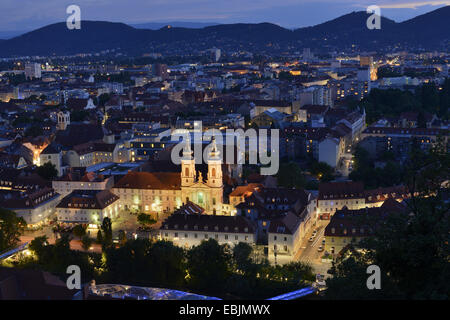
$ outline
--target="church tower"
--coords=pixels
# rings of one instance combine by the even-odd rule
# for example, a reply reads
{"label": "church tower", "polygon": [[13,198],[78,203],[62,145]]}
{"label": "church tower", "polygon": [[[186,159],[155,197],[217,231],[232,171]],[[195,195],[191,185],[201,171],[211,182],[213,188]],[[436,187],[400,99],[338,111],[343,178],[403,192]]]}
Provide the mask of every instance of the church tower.
{"label": "church tower", "polygon": [[181,186],[184,187],[190,186],[194,184],[195,180],[196,173],[195,170],[195,160],[193,156],[192,157],[193,151],[192,153],[191,147],[190,134],[188,134],[185,145],[183,149],[183,155],[181,161],[182,170],[181,175]]}
{"label": "church tower", "polygon": [[57,130],[66,130],[67,126],[70,125],[70,112],[68,111],[59,111],[57,114]]}
{"label": "church tower", "polygon": [[215,137],[212,137],[211,148],[208,159],[208,168],[207,185],[214,188],[221,188],[223,183],[222,176],[222,161],[220,157],[220,152],[217,148]]}

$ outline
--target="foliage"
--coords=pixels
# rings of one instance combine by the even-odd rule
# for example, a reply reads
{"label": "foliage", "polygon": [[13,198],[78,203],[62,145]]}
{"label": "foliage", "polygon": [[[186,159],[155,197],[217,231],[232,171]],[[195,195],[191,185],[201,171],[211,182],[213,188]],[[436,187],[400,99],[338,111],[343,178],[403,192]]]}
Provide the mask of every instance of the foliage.
{"label": "foliage", "polygon": [[73,235],[81,239],[82,237],[86,235],[86,228],[79,224],[75,226],[72,231]]}
{"label": "foliage", "polygon": [[148,226],[156,223],[157,221],[154,219],[153,219],[151,215],[148,215],[144,213],[140,213],[137,217],[137,221],[142,225],[144,226]]}
{"label": "foliage", "polygon": [[392,89],[383,90],[379,89],[374,89],[357,105],[365,108],[366,114],[366,120],[369,124],[383,117],[397,117],[403,112],[415,111],[418,112],[435,114],[439,117],[446,119],[449,117],[450,97],[450,78],[446,78],[440,89],[433,83],[429,83],[418,86],[414,92],[408,90]]}
{"label": "foliage", "polygon": [[113,243],[112,238],[112,223],[109,217],[105,217],[102,222],[101,229],[103,232],[103,241],[102,243],[104,247],[107,247],[112,246]]}
{"label": "foliage", "polygon": [[370,189],[392,186],[401,184],[403,182],[404,172],[404,168],[397,162],[393,161],[391,153],[385,153],[380,157],[387,162],[383,168],[375,168],[374,161],[369,157],[369,153],[362,147],[358,146],[355,151],[353,160],[354,162],[354,170],[349,174],[349,178],[354,181],[363,181],[365,188]]}
{"label": "foliage", "polygon": [[304,176],[303,176],[301,168],[298,164],[293,162],[287,163],[281,163],[279,170],[277,174],[277,180],[279,185],[288,188],[298,188],[298,189],[302,188],[306,185],[306,181]]}
{"label": "foliage", "polygon": [[58,176],[58,172],[55,166],[55,165],[50,162],[46,162],[41,166],[37,167],[36,173],[37,171],[38,175],[47,180],[52,180]]}
{"label": "foliage", "polygon": [[90,248],[93,242],[93,241],[89,236],[85,235],[84,235],[81,240],[82,244],[82,248],[86,251]]}
{"label": "foliage", "polygon": [[48,244],[46,236],[38,237],[32,240],[29,247],[36,257],[36,260],[31,263],[31,265],[18,265],[18,267],[30,267],[37,268],[57,274],[57,275],[66,276],[66,270],[69,265],[78,265],[82,271],[82,275],[83,281],[88,281],[95,277],[95,268],[98,267],[99,255],[95,253],[87,253],[70,249],[70,238],[66,235],[56,240],[55,244],[52,245]]}
{"label": "foliage", "polygon": [[[448,181],[450,174],[450,154],[447,153],[443,142],[438,141],[435,147],[426,153],[415,147],[405,168],[405,181],[412,198],[407,201],[407,211],[403,213],[391,213],[374,230],[374,235],[358,243],[361,252],[354,251],[337,260],[332,269],[334,277],[327,281],[328,289],[326,293],[326,298],[348,299],[372,298],[440,299],[449,300],[450,286],[449,250],[450,210],[449,206],[444,197],[449,190],[442,187],[444,181]],[[365,269],[372,264],[379,266],[382,274],[382,290],[368,290],[365,286]]]}
{"label": "foliage", "polygon": [[21,217],[17,217],[15,212],[2,208],[0,208],[0,252],[4,251],[8,249],[16,246],[20,239],[19,238],[23,231],[26,225],[25,220]]}
{"label": "foliage", "polygon": [[72,122],[80,122],[84,121],[88,118],[89,114],[90,113],[86,110],[73,110],[70,115],[70,118]]}
{"label": "foliage", "polygon": [[36,125],[32,125],[31,127],[27,128],[25,132],[25,136],[36,137],[42,135],[43,135],[43,131],[42,126]]}
{"label": "foliage", "polygon": [[326,182],[330,181],[334,179],[334,171],[332,167],[331,166],[324,162],[319,162],[314,160],[310,165],[310,171],[313,175],[317,176],[320,181],[322,182]]}
{"label": "foliage", "polygon": [[231,273],[231,254],[228,246],[220,245],[214,239],[210,239],[202,242],[200,245],[193,248],[187,253],[187,266],[191,285],[195,288],[202,290],[211,289],[211,284],[214,283],[214,290],[223,290]]}

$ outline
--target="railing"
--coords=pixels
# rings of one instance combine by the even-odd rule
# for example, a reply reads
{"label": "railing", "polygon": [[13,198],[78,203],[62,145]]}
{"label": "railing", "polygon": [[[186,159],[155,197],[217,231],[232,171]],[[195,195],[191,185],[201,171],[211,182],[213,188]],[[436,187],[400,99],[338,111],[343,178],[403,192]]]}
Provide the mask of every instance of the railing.
{"label": "railing", "polygon": [[298,290],[287,293],[271,298],[267,299],[268,300],[292,300],[300,298],[313,293],[317,291],[316,290],[314,287],[307,287]]}
{"label": "railing", "polygon": [[26,242],[18,247],[10,250],[1,254],[0,256],[0,260],[5,259],[14,254],[25,249],[29,243],[30,242]]}

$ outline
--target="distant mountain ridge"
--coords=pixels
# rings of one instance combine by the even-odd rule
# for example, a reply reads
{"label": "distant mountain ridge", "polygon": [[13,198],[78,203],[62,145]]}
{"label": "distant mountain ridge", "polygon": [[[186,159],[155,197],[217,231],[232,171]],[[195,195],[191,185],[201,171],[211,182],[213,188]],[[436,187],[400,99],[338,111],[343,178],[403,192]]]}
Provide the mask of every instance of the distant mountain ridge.
{"label": "distant mountain ridge", "polygon": [[219,23],[209,22],[194,22],[174,21],[171,21],[167,22],[151,22],[135,24],[128,24],[131,26],[138,29],[146,29],[157,30],[166,26],[169,25],[173,27],[189,28],[196,29],[202,28],[210,26],[219,25]]}
{"label": "distant mountain ridge", "polygon": [[334,48],[341,49],[356,45],[363,49],[374,50],[404,46],[410,46],[430,48],[448,48],[450,43],[450,29],[447,24],[450,19],[450,5],[400,23],[382,17],[381,30],[369,30],[366,26],[366,21],[369,16],[366,12],[353,12],[315,26],[290,30],[271,23],[248,24],[242,23],[217,25],[200,28],[165,27],[157,30],[140,29],[121,23],[94,21],[82,21],[81,30],[68,30],[65,23],[52,24],[11,39],[0,42],[0,57],[42,55],[66,55],[80,53],[90,53],[114,49],[133,55],[148,52],[156,52],[176,54],[183,54],[207,49],[214,46],[225,49],[257,51],[261,53],[274,52],[284,52],[288,49],[308,47],[315,48]]}

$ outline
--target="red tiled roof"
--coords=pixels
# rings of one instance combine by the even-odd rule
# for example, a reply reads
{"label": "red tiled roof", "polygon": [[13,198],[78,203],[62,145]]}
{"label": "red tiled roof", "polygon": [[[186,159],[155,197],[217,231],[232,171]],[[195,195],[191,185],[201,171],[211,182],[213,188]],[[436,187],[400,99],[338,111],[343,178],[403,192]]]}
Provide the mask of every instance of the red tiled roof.
{"label": "red tiled roof", "polygon": [[163,172],[132,172],[134,171],[128,173],[115,184],[114,188],[146,189],[165,190],[181,190],[181,173]]}

